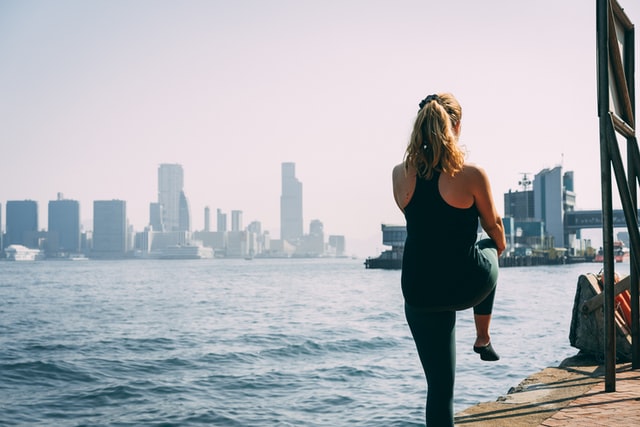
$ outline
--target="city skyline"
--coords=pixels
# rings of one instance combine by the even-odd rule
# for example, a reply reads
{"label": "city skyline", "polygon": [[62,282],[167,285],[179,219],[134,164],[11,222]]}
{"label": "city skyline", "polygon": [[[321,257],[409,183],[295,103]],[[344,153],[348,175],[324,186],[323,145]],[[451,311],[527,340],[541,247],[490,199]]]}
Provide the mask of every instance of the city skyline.
{"label": "city skyline", "polygon": [[[204,229],[203,208],[242,209],[247,223],[257,217],[271,232],[279,234],[280,162],[295,162],[306,193],[304,212],[307,219],[322,218],[325,229],[348,237],[348,250],[364,256],[378,253],[381,246],[380,223],[402,224],[404,219],[392,200],[390,170],[402,159],[420,99],[433,92],[453,92],[463,107],[461,142],[467,149],[469,161],[487,170],[499,213],[505,213],[500,195],[516,187],[521,174],[559,165],[575,172],[576,209],[597,209],[601,206],[599,143],[596,90],[596,43],[595,4],[581,0],[523,2],[500,0],[487,3],[453,0],[447,3],[426,0],[324,2],[270,1],[138,1],[134,2],[10,0],[0,3],[0,52],[6,66],[0,69],[0,151],[5,161],[0,169],[0,200],[35,199],[41,208],[59,192],[81,202],[83,222],[92,217],[92,200],[127,199],[129,219],[138,230],[149,221],[150,203],[155,202],[155,168],[162,163],[179,163],[190,173],[183,188],[190,201],[193,229]],[[640,2],[619,0],[632,22],[640,21]]]}
{"label": "city skyline", "polygon": [[[189,205],[184,189],[184,169],[180,163],[162,163],[157,166],[157,201],[149,202],[146,222],[134,224],[128,217],[129,224],[139,231],[156,222],[167,227],[164,231],[188,231],[181,229],[180,211]],[[280,197],[279,225],[293,221],[293,234],[285,238],[300,238],[305,232],[303,213],[302,183],[295,175],[295,162],[281,162],[280,186],[281,192]],[[66,201],[83,202],[73,197],[67,197],[61,192],[57,192],[55,197],[47,200],[37,200],[30,198],[18,198],[14,200],[0,200],[0,207],[9,202],[35,202],[39,208],[35,220],[38,224],[38,230],[47,230],[44,224],[48,223],[48,212],[41,211],[40,206],[49,205],[55,201]],[[243,209],[234,208],[224,209],[217,206],[217,221],[227,221],[227,212],[231,215],[232,224],[242,224]],[[205,231],[207,211],[211,214],[209,204],[198,203],[202,206],[202,228],[189,227],[189,231]],[[93,219],[92,215],[81,214],[80,220],[81,226],[87,230],[92,230]],[[0,215],[0,231],[6,231],[6,225],[5,216]],[[114,197],[101,199],[99,201],[120,200],[130,203],[130,200]],[[293,217],[283,216],[282,209],[286,210],[293,209]],[[192,216],[200,218],[199,213],[195,213],[188,209],[189,223]],[[267,230],[281,231],[281,227],[275,227]],[[93,212],[87,205],[84,211]],[[259,221],[261,215],[257,214],[254,219]],[[307,221],[308,227],[311,223],[315,218]],[[92,205],[97,199],[89,200]],[[162,227],[153,228],[158,232]],[[238,231],[232,226],[232,231]]]}
{"label": "city skyline", "polygon": [[[113,220],[111,227],[119,228],[124,236],[130,226],[136,234],[150,227],[156,232],[169,232],[182,231],[192,233],[209,232],[211,209],[208,205],[203,208],[203,229],[181,228],[181,206],[175,214],[174,222],[178,228],[168,229],[161,220],[158,228],[152,227],[157,211],[166,211],[160,201],[150,203],[148,222],[138,229],[130,223],[127,211],[127,200],[93,200],[93,217],[82,225],[79,219],[81,210],[79,201],[67,198],[61,193],[57,193],[57,198],[48,202],[47,220],[42,219],[45,212],[40,210],[37,201],[29,200],[10,200],[5,202],[7,220],[18,226],[18,234],[25,230],[32,234],[27,238],[35,241],[40,237],[53,238],[53,243],[48,242],[46,246],[55,252],[59,249],[68,253],[79,252],[80,231],[94,233],[98,227],[98,252],[106,250],[101,248],[101,233],[106,234],[95,224],[105,224],[110,216],[116,217],[115,226]],[[277,240],[286,240],[304,246],[308,243],[301,240],[303,237],[324,236],[324,224],[318,219],[308,219],[309,231],[307,235],[303,228],[302,203],[303,199],[302,184],[296,177],[294,162],[282,162],[281,167],[281,194],[280,198],[281,216],[281,224],[289,224],[289,235],[279,235]],[[529,181],[525,184],[520,183],[522,188],[503,194],[505,204],[507,199],[514,200],[521,194],[530,196],[535,193],[527,188],[531,186],[550,185],[545,191],[538,190],[538,195],[545,193],[556,193],[557,199],[563,199],[558,183],[562,174],[573,204],[576,196],[572,189],[574,185],[574,171],[563,171],[561,165],[550,169],[546,168],[536,173],[533,181]],[[158,200],[167,200],[166,192],[173,193],[174,200],[179,194],[179,205],[186,205],[183,187],[184,179],[184,171],[181,164],[158,164]],[[243,227],[243,211],[238,209],[230,209],[231,228],[227,224],[228,213],[217,207],[216,212],[216,232],[235,232],[247,230],[261,234],[263,230],[270,233],[272,239],[276,239],[276,234],[263,226],[259,218],[254,220],[247,226]],[[564,246],[562,238],[562,214],[557,212],[546,214],[538,209],[546,204],[532,199],[532,206],[537,206],[535,216],[546,219],[546,228]],[[77,246],[61,244],[57,236],[48,234],[60,228],[73,229],[73,224],[78,224],[78,233],[72,238],[78,240]],[[5,247],[20,240],[7,231],[6,226],[1,226],[0,230],[6,233]],[[49,227],[33,229],[33,223],[46,221]],[[591,239],[589,235],[593,230],[585,229],[586,238]],[[2,202],[0,202],[0,226],[2,223]],[[257,224],[260,230],[251,230],[253,224]],[[97,207],[101,207],[97,219],[95,214]],[[29,243],[28,247],[38,247],[36,243]],[[333,233],[332,236],[349,237]],[[554,205],[556,211],[563,207]],[[124,245],[124,241],[120,241],[116,245]],[[90,222],[93,226],[85,227]],[[105,245],[111,247],[113,242]],[[52,224],[59,224],[52,228]],[[522,211],[521,207],[515,210]]]}
{"label": "city skyline", "polygon": [[[63,193],[57,193],[57,199],[48,202],[46,229],[38,227],[39,207],[35,200],[7,201],[6,239],[0,249],[16,244],[32,249],[43,249],[48,256],[60,257],[83,252],[97,258],[117,258],[136,253],[140,256],[163,256],[158,252],[172,245],[205,246],[217,250],[219,256],[260,256],[273,255],[319,256],[331,253],[344,255],[345,243],[344,235],[329,235],[325,242],[324,225],[319,219],[309,220],[309,234],[304,234],[302,210],[303,195],[302,184],[295,176],[295,163],[284,161],[281,165],[281,223],[285,232],[278,238],[267,229],[263,229],[261,221],[255,220],[245,227],[243,221],[243,211],[236,209],[230,211],[232,229],[228,230],[227,215],[217,208],[217,232],[210,230],[211,209],[206,205],[202,211],[204,228],[191,230],[189,205],[184,190],[185,173],[181,165],[176,163],[164,163],[159,165],[157,171],[157,187],[158,201],[149,204],[149,221],[140,229],[129,222],[126,199],[94,200],[92,226],[83,228],[80,222],[80,201],[65,198]],[[2,208],[0,203],[0,225]]]}

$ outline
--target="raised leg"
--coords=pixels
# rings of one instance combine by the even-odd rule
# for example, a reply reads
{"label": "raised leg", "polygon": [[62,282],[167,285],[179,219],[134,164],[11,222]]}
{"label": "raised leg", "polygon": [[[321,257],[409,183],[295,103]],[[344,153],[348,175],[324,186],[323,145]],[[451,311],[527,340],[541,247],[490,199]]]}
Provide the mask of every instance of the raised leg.
{"label": "raised leg", "polygon": [[474,314],[474,318],[476,331],[476,338],[474,346],[479,347],[484,347],[490,343],[490,333],[489,331],[492,314]]}

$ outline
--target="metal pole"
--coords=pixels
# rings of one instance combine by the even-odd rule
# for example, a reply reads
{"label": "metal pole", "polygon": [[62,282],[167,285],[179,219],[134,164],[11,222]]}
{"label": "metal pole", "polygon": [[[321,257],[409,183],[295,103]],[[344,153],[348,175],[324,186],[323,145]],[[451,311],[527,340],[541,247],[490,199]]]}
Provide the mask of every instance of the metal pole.
{"label": "metal pole", "polygon": [[[632,355],[632,368],[637,370],[640,366],[640,345],[639,336],[640,328],[638,290],[638,269],[637,265],[639,252],[635,241],[632,241],[630,249],[630,283],[631,305],[631,325],[632,345],[631,349]],[[638,169],[636,163],[637,159],[633,150],[637,150],[637,143],[635,139],[630,139],[628,142],[628,163],[629,167],[628,174],[628,183],[632,200],[633,211],[637,213],[637,187]],[[631,143],[636,145],[634,148]]]}
{"label": "metal pole", "polygon": [[[630,273],[631,285],[630,289],[631,299],[631,319],[632,323],[631,327],[632,339],[632,368],[636,369],[640,368],[640,304],[638,275],[640,272],[638,268],[638,256],[640,256],[640,248],[634,243],[638,242],[632,242],[630,250]],[[625,75],[627,79],[627,84],[632,110],[634,126],[634,131],[637,126],[636,121],[635,96],[635,31],[632,24],[625,32],[626,36],[625,40],[624,49]],[[628,167],[628,184],[632,200],[633,213],[637,213],[638,204],[637,201],[637,188],[640,171],[639,164],[637,138],[633,138],[627,137]]]}
{"label": "metal pole", "polygon": [[609,59],[609,51],[608,47],[609,29],[608,20],[610,5],[608,0],[597,0],[597,23],[598,107],[600,146],[603,235],[604,263],[604,346],[605,376],[605,392],[614,392],[616,387],[615,354],[615,339],[613,280],[613,235],[611,173],[611,166],[609,146],[609,140],[611,121],[609,114],[609,75],[608,71]]}

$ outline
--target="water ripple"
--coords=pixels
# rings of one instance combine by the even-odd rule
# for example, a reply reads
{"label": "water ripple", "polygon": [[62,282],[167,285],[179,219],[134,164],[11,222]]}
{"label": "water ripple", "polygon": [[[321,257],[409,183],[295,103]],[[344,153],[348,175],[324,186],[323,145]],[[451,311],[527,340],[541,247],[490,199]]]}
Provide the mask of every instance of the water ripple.
{"label": "water ripple", "polygon": [[[405,320],[398,272],[368,271],[352,260],[212,260],[208,262],[112,261],[79,263],[0,263],[0,328],[0,423],[9,426],[245,426],[366,427],[371,426],[412,427],[423,425],[425,389],[424,376]],[[568,331],[577,278],[588,266],[573,265],[560,268],[515,268],[502,270],[492,326],[492,341],[503,358],[495,364],[482,363],[472,349],[475,331],[471,311],[459,312],[457,327],[456,411],[481,401],[492,401],[530,374],[576,353],[568,344]],[[554,283],[540,293],[538,283]]]}
{"label": "water ripple", "polygon": [[38,361],[11,363],[0,365],[0,384],[4,384],[3,389],[6,385],[15,384],[22,384],[27,378],[34,385],[40,385],[52,387],[58,387],[60,383],[77,382],[92,382],[95,378],[93,375],[80,371],[72,364],[65,362],[48,362]]}

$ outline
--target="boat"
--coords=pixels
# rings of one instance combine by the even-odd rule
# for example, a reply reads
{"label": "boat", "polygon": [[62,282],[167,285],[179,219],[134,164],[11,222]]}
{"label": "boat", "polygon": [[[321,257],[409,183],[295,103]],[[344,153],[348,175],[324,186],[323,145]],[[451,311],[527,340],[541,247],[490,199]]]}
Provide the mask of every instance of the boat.
{"label": "boat", "polygon": [[[622,241],[615,241],[613,244],[614,254],[614,258],[615,262],[619,263],[628,261],[630,256],[629,250]],[[600,248],[592,261],[601,263],[604,262],[604,252],[602,248]]]}
{"label": "boat", "polygon": [[614,249],[614,258],[616,262],[621,263],[619,262],[624,262],[629,260],[630,256],[629,250],[622,241],[617,241],[613,243]]}
{"label": "boat", "polygon": [[406,236],[406,226],[400,225],[381,224],[383,246],[391,246],[391,249],[385,250],[377,257],[369,257],[365,260],[364,264],[367,269],[401,269],[402,265],[402,261]]}
{"label": "boat", "polygon": [[593,262],[597,262],[600,263],[604,262],[604,253],[602,248],[600,248],[596,254],[593,259]]}
{"label": "boat", "polygon": [[175,245],[166,247],[160,251],[158,258],[163,259],[208,259],[214,257],[214,252],[212,248],[199,245],[192,245],[187,244],[183,245]]}
{"label": "boat", "polygon": [[6,259],[10,261],[33,261],[37,260],[42,259],[43,255],[39,249],[31,249],[22,245],[14,244],[10,245],[5,249]]}
{"label": "boat", "polygon": [[369,257],[365,260],[364,264],[367,269],[401,269],[402,265],[402,261],[403,251],[398,248],[383,251],[378,257]]}

